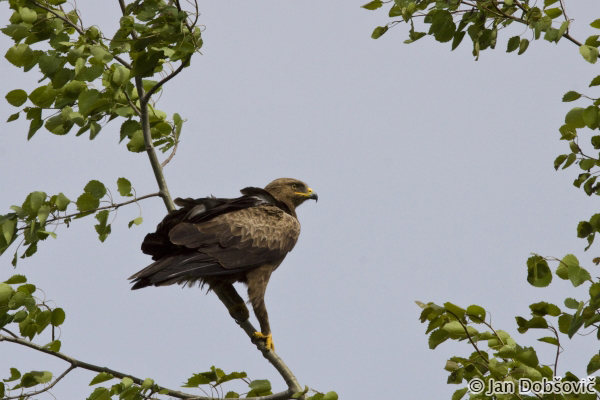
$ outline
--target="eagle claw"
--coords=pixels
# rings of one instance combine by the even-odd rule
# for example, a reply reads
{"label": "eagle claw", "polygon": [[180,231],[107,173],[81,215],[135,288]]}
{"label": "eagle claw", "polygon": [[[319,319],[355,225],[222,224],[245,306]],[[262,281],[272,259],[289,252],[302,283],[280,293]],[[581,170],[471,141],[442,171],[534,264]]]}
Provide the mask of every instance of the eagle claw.
{"label": "eagle claw", "polygon": [[275,350],[272,338],[272,334],[264,335],[263,333],[259,332],[255,332],[252,336],[256,339],[264,339],[265,341],[265,347],[269,350]]}

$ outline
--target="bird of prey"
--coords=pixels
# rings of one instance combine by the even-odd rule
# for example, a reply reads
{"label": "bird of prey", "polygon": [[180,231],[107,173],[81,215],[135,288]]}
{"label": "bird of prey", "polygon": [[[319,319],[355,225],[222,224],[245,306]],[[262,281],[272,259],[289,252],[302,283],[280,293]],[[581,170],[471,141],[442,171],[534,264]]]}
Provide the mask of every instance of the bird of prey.
{"label": "bird of prey", "polygon": [[232,316],[241,321],[248,320],[249,314],[244,302],[231,285],[235,282],[242,282],[248,286],[248,297],[260,326],[261,331],[254,334],[255,338],[264,339],[266,347],[270,350],[274,349],[264,297],[271,273],[275,270],[294,247],[300,234],[300,226],[295,209],[308,199],[318,200],[317,194],[302,181],[280,177],[263,188],[249,187],[241,190],[242,196],[232,199],[209,197],[197,199],[176,199],[175,203],[182,208],[170,212],[158,226],[156,232],[147,235],[142,244],[142,251],[152,256],[153,263],[129,278],[134,281],[133,290],[151,286],[163,286],[175,284],[192,285],[197,282],[202,286],[207,284],[211,290],[217,288],[228,297],[234,305],[229,310]]}

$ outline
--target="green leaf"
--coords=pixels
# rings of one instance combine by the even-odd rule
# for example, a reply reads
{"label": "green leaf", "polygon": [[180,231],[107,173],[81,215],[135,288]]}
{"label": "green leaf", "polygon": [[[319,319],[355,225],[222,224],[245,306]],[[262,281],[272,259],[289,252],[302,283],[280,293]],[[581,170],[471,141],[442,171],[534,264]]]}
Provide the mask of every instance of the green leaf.
{"label": "green leaf", "polygon": [[258,393],[262,393],[266,392],[271,391],[271,385],[269,381],[267,380],[255,380],[251,382],[250,381],[249,387]]}
{"label": "green leaf", "polygon": [[17,221],[13,219],[10,219],[5,221],[2,225],[2,232],[6,243],[11,243],[14,234]]}
{"label": "green leaf", "polygon": [[592,226],[589,222],[585,221],[581,221],[578,225],[577,230],[577,236],[580,238],[585,238],[591,234],[594,230]]}
{"label": "green leaf", "polygon": [[446,10],[439,10],[433,15],[430,29],[428,33],[433,35],[437,41],[442,42],[446,42],[450,41],[453,37],[456,30],[456,25],[453,20],[452,14]]}
{"label": "green leaf", "polygon": [[19,284],[26,283],[27,281],[26,277],[23,275],[13,275],[7,280],[3,283],[10,284]]}
{"label": "green leaf", "polygon": [[132,137],[136,131],[140,131],[141,133],[141,126],[139,122],[135,120],[127,120],[121,125],[120,132],[120,142],[125,138],[132,138]]}
{"label": "green leaf", "polygon": [[578,265],[570,265],[568,268],[568,272],[569,278],[574,287],[580,286],[580,285],[589,280],[591,280],[591,277],[588,271]]}
{"label": "green leaf", "polygon": [[563,96],[562,101],[565,102],[570,102],[579,99],[581,96],[582,95],[574,91],[569,91]]}
{"label": "green leaf", "polygon": [[146,378],[143,382],[141,386],[142,390],[149,389],[154,385],[154,380],[150,378]]}
{"label": "green leaf", "polygon": [[134,224],[138,226],[142,224],[143,220],[143,218],[141,217],[137,217],[128,223],[128,227],[131,228]]}
{"label": "green leaf", "polygon": [[534,316],[542,317],[546,315],[554,316],[555,317],[560,315],[561,311],[559,307],[553,304],[545,302],[540,302],[532,304],[529,306]]}
{"label": "green leaf", "polygon": [[31,63],[34,59],[34,53],[32,49],[26,44],[18,44],[10,48],[5,55],[5,58],[11,63],[17,67],[23,67]]}
{"label": "green leaf", "polygon": [[510,52],[508,53],[515,51],[520,45],[520,37],[518,36],[514,36],[509,39],[507,47],[507,52]]}
{"label": "green leaf", "polygon": [[18,107],[25,103],[27,99],[27,94],[24,90],[18,89],[17,90],[13,90],[8,93],[5,97],[7,99],[8,103],[16,107]]}
{"label": "green leaf", "polygon": [[336,392],[332,391],[330,391],[324,395],[323,400],[338,400],[338,396]]}
{"label": "green leaf", "polygon": [[567,168],[571,165],[576,161],[576,154],[574,153],[572,153],[568,155],[567,160],[565,164],[562,169],[566,169]]}
{"label": "green leaf", "polygon": [[106,372],[102,372],[98,374],[97,374],[90,383],[89,386],[91,386],[113,379],[114,377],[113,375]]}
{"label": "green leaf", "polygon": [[117,182],[118,190],[121,196],[125,196],[130,197],[132,196],[131,189],[131,185],[130,181],[123,177],[119,178],[118,178]]}
{"label": "green leaf", "polygon": [[[40,86],[30,93],[29,98],[34,105],[41,108],[48,108],[52,106],[56,97],[57,91],[52,88],[53,87],[47,86]],[[41,109],[40,111],[40,117],[41,115]]]}
{"label": "green leaf", "polygon": [[583,112],[583,119],[586,126],[591,129],[595,129],[598,128],[598,122],[600,115],[598,107],[592,105],[592,106],[587,107]]}
{"label": "green leaf", "polygon": [[595,20],[591,23],[590,24],[591,27],[598,29],[600,29],[600,19],[597,19]]}
{"label": "green leaf", "polygon": [[87,89],[89,90],[82,91],[79,95],[78,99],[79,111],[82,115],[86,115],[92,110],[92,106],[101,98],[101,93],[94,89]]}
{"label": "green leaf", "polygon": [[600,85],[600,75],[596,77],[591,81],[591,82],[589,86],[590,87],[596,86]]}
{"label": "green leaf", "polygon": [[109,210],[104,210],[97,213],[95,217],[99,222],[99,224],[96,224],[95,227],[96,230],[99,235],[100,242],[104,242],[107,237],[111,232],[111,225],[106,223],[109,215]]}
{"label": "green leaf", "polygon": [[129,81],[129,69],[123,66],[117,66],[112,76],[112,82],[119,86],[123,85]]}
{"label": "green leaf", "polygon": [[527,260],[528,274],[527,280],[532,286],[539,287],[545,287],[549,285],[552,280],[552,274],[548,265],[546,261],[542,257],[538,255],[534,255]]}
{"label": "green leaf", "polygon": [[598,48],[588,45],[582,45],[580,48],[580,53],[586,61],[591,62],[589,63],[595,64],[597,60],[598,56]]}
{"label": "green leaf", "polygon": [[4,306],[8,304],[10,299],[14,292],[14,291],[11,286],[5,283],[0,283],[0,306]]}
{"label": "green leaf", "polygon": [[375,28],[370,38],[377,39],[387,32],[389,28],[387,27],[389,26],[379,26]]}
{"label": "green leaf", "polygon": [[241,396],[237,393],[232,391],[229,391],[225,396],[225,398],[238,398]]}
{"label": "green leaf", "polygon": [[[134,382],[133,381],[130,377],[124,377],[123,379],[122,377],[122,382],[124,389],[127,389],[132,386]],[[168,391],[167,392],[168,394]]]}
{"label": "green leaf", "polygon": [[2,381],[6,382],[11,382],[21,378],[21,373],[15,368],[10,368],[10,372],[11,374],[9,378]]}
{"label": "green leaf", "polygon": [[520,40],[518,55],[520,55],[524,53],[527,49],[529,45],[529,40],[524,38]]}
{"label": "green leaf", "polygon": [[87,400],[110,400],[111,397],[108,389],[103,387],[97,387],[88,398]]}
{"label": "green leaf", "polygon": [[64,310],[61,308],[57,308],[53,310],[52,309],[51,324],[56,327],[62,325],[64,321],[66,316]]}
{"label": "green leaf", "polygon": [[557,2],[559,0],[544,0],[544,8],[546,8],[553,4]]}
{"label": "green leaf", "polygon": [[10,115],[8,119],[7,118],[7,122],[11,122],[17,120],[19,118],[20,114],[18,111],[17,113]]}
{"label": "green leaf", "polygon": [[568,157],[565,153],[564,155],[560,155],[556,158],[554,162],[554,166],[555,170],[559,170],[558,169],[567,158]]}
{"label": "green leaf", "polygon": [[55,340],[43,346],[44,348],[54,352],[59,352],[61,347],[61,343],[60,340]]}
{"label": "green leaf", "polygon": [[39,209],[42,205],[47,197],[45,193],[40,191],[35,191],[30,194],[29,197],[30,200],[29,203],[30,210],[35,213],[37,213]]}
{"label": "green leaf", "polygon": [[585,127],[585,123],[583,119],[583,113],[584,109],[580,107],[575,107],[568,112],[565,117],[565,123],[576,128],[581,128]]}
{"label": "green leaf", "polygon": [[105,196],[107,191],[104,185],[100,182],[96,180],[92,180],[88,182],[84,188],[84,192],[91,194],[94,198],[99,199],[100,199]]}
{"label": "green leaf", "polygon": [[552,344],[556,346],[559,346],[559,344],[558,340],[554,337],[543,337],[536,340],[547,343]]}
{"label": "green leaf", "polygon": [[110,62],[113,58],[112,54],[106,49],[100,45],[93,45],[90,47],[90,51],[94,58],[94,59],[103,64]]}
{"label": "green leaf", "polygon": [[43,205],[38,209],[38,213],[37,217],[40,224],[42,226],[45,224],[52,208],[48,205]]}
{"label": "green leaf", "polygon": [[461,400],[464,396],[467,393],[468,389],[466,386],[465,388],[457,390],[454,392],[451,398],[451,400]]}
{"label": "green leaf", "polygon": [[61,211],[65,211],[70,203],[70,201],[61,191],[56,197],[56,198],[54,202],[56,205],[58,210]]}
{"label": "green leaf", "polygon": [[[581,160],[579,164],[581,169],[587,171],[588,171],[596,165],[596,160],[592,159],[583,159],[585,160]],[[587,235],[586,235],[582,237],[587,237]]]}
{"label": "green leaf", "polygon": [[466,310],[453,304],[454,303],[446,302],[444,305],[445,309],[456,316],[459,319],[464,319],[465,314]]}
{"label": "green leaf", "polygon": [[562,15],[562,10],[559,8],[554,8],[550,9],[546,9],[545,11],[545,14],[549,16],[550,18],[554,19]]}
{"label": "green leaf", "polygon": [[195,374],[190,378],[189,378],[186,384],[182,385],[182,387],[187,387],[192,388],[197,387],[204,384],[208,384],[212,381],[209,378],[202,374]]}
{"label": "green leaf", "polygon": [[99,200],[89,193],[84,193],[76,200],[77,209],[82,212],[98,208],[100,203]]}
{"label": "green leaf", "polygon": [[381,0],[375,0],[361,6],[361,8],[363,8],[369,10],[375,10],[381,7],[382,7],[383,4]]}
{"label": "green leaf", "polygon": [[469,317],[473,322],[477,323],[481,323],[485,321],[486,314],[485,310],[481,307],[476,305],[472,305],[467,308],[466,312]]}
{"label": "green leaf", "polygon": [[525,347],[523,348],[517,347],[517,353],[514,358],[519,361],[528,366],[534,368],[538,366],[539,362],[537,355],[533,347]]}
{"label": "green leaf", "polygon": [[590,375],[594,373],[596,371],[600,369],[600,356],[599,354],[595,354],[591,359],[588,364],[587,369],[587,374]]}
{"label": "green leaf", "polygon": [[19,11],[20,16],[22,21],[26,23],[30,24],[36,21],[37,17],[37,13],[35,11],[25,7],[21,7]]}
{"label": "green leaf", "polygon": [[127,147],[129,151],[133,152],[137,152],[137,153],[145,151],[145,144],[142,131],[138,130],[139,131],[134,132],[130,140],[127,144]]}

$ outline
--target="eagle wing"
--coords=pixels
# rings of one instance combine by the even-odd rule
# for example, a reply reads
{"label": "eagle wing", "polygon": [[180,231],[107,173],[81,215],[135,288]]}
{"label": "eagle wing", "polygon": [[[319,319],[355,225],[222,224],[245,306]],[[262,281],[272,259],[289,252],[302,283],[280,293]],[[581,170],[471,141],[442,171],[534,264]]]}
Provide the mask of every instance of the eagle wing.
{"label": "eagle wing", "polygon": [[261,193],[252,192],[236,199],[220,199],[210,198],[194,200],[188,199],[178,199],[178,203],[185,207],[169,214],[157,228],[157,232],[147,235],[142,248],[145,253],[151,254],[156,261],[131,277],[135,284],[131,289],[136,289],[152,285],[161,286],[176,283],[191,283],[206,277],[229,275],[247,271],[266,264],[279,264],[294,247],[300,233],[300,225],[297,219],[291,215],[282,207],[267,197],[261,197]]}

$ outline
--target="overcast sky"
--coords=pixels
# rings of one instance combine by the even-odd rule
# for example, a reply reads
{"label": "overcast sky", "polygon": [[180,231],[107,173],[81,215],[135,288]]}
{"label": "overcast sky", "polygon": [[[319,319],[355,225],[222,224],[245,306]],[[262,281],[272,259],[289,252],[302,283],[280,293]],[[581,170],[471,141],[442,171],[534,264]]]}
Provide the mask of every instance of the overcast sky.
{"label": "overcast sky", "polygon": [[[519,343],[549,350],[539,353],[541,363],[553,364],[553,347],[535,341],[546,332],[517,334],[514,315],[529,316],[528,304],[543,300],[561,303],[565,297],[584,297],[588,287],[573,290],[569,282],[555,282],[547,289],[532,288],[526,281],[526,260],[531,252],[558,257],[574,252],[594,276],[599,273],[589,260],[598,255],[598,245],[584,254],[585,241],[576,238],[576,224],[597,212],[597,201],[571,185],[579,167],[555,173],[552,160],[569,149],[557,132],[572,104],[561,103],[562,94],[570,90],[584,91],[599,69],[581,59],[577,46],[564,40],[557,45],[542,41],[531,44],[525,55],[505,54],[507,38],[524,31],[520,25],[501,33],[497,51],[485,51],[475,63],[468,37],[456,51],[427,37],[406,46],[407,26],[399,25],[377,41],[369,38],[373,28],[388,21],[387,11],[372,12],[359,8],[362,2],[261,1],[201,2],[204,46],[188,68],[166,86],[157,108],[186,117],[178,153],[165,170],[172,197],[236,197],[243,186],[264,186],[277,177],[293,177],[307,182],[319,195],[319,203],[307,202],[297,211],[303,230],[296,248],[271,278],[266,297],[276,350],[303,385],[322,391],[336,390],[342,399],[389,398],[445,399],[462,386],[446,385],[447,372],[443,370],[447,357],[472,353],[466,344],[445,343],[431,352],[414,300],[483,305],[492,315],[493,327],[511,332]],[[0,260],[0,282],[15,273],[25,274],[66,312],[61,351],[78,359],[154,380],[175,390],[193,374],[217,366],[228,372],[245,370],[252,379],[270,379],[276,392],[286,385],[229,316],[214,294],[168,286],[131,292],[128,277],[152,261],[140,251],[141,241],[166,214],[158,197],[140,202],[145,223],[128,230],[127,223],[140,214],[135,205],[120,209],[107,242],[99,243],[92,216],[57,230],[58,238],[40,243],[38,253],[12,269],[10,249]],[[63,192],[74,201],[91,178],[104,182],[117,197],[116,179],[128,177],[139,196],[157,191],[147,155],[130,153],[119,140],[119,123],[113,120],[94,141],[72,134],[58,137],[42,129],[28,143],[26,122],[23,118],[2,127],[0,213],[23,201],[30,191]],[[0,372],[5,379],[9,368],[51,370],[56,376],[69,366],[61,361],[9,343],[0,345]],[[117,28],[120,12],[117,2],[78,1],[86,27],[97,23],[108,36]],[[569,370],[582,378],[596,338],[576,336],[560,359],[559,374]],[[573,35],[581,40],[596,32],[589,23],[600,16],[593,2],[567,2]],[[37,69],[26,74],[1,58],[0,94],[19,88],[31,91],[41,76]],[[58,399],[85,398],[93,389],[86,386],[95,374],[77,369],[52,391]],[[0,121],[5,121],[16,109],[5,102],[0,107]],[[2,55],[13,43],[1,35]],[[0,13],[8,19],[7,3],[1,3]],[[51,341],[43,335],[36,343]]]}

